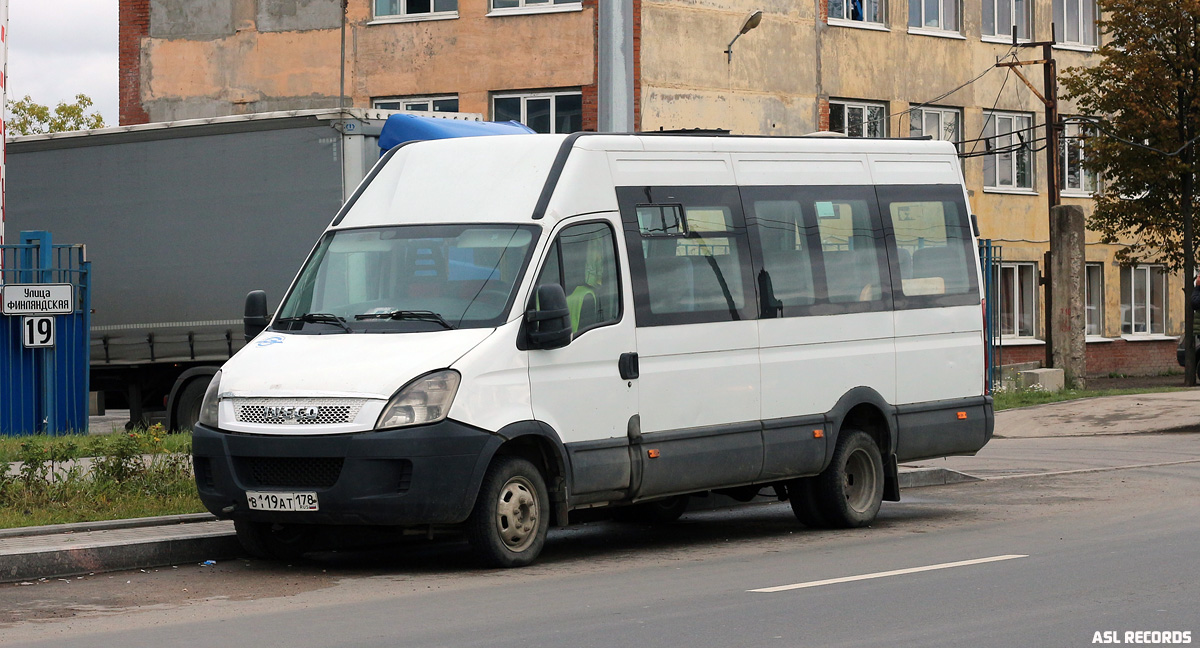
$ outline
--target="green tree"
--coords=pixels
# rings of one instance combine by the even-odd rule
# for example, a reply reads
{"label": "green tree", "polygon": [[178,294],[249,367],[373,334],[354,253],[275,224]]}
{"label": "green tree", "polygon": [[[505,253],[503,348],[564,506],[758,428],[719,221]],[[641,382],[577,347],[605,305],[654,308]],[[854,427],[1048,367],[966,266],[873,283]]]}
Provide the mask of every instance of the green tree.
{"label": "green tree", "polygon": [[17,101],[9,101],[7,106],[10,117],[7,122],[7,128],[10,133],[17,135],[25,135],[102,128],[106,125],[101,115],[97,112],[86,113],[87,109],[93,105],[92,99],[84,94],[77,94],[75,103],[60,102],[52,111],[49,107],[37,103],[28,95]]}
{"label": "green tree", "polygon": [[1088,138],[1085,167],[1105,177],[1088,228],[1101,234],[1103,242],[1122,244],[1116,256],[1123,264],[1154,262],[1183,270],[1186,311],[1186,384],[1195,385],[1196,356],[1193,341],[1193,314],[1189,300],[1196,261],[1192,219],[1195,212],[1195,141],[1200,134],[1200,0],[1179,0],[1149,3],[1138,0],[1097,0],[1103,19],[1098,23],[1103,37],[1100,63],[1092,67],[1067,69],[1062,78],[1067,98],[1074,99],[1083,114],[1093,115],[1099,136]]}

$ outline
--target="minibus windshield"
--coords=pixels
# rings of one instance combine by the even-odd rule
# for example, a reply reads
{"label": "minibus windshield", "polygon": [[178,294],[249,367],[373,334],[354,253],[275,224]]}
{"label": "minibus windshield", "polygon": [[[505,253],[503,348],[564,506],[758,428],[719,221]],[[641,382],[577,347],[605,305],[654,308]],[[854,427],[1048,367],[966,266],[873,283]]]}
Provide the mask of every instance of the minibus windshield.
{"label": "minibus windshield", "polygon": [[412,225],[335,231],[325,235],[310,258],[272,325],[273,330],[321,334],[405,332],[490,327],[503,323],[539,232],[537,227],[513,225]]}

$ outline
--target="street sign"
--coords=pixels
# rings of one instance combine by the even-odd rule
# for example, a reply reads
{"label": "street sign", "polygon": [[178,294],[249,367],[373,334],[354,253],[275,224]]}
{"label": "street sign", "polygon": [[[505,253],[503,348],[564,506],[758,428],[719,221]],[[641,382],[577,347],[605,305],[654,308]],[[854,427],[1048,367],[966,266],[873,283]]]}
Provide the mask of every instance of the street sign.
{"label": "street sign", "polygon": [[70,314],[74,312],[74,287],[70,284],[5,284],[2,289],[2,297],[0,297],[0,311],[5,315],[39,315]]}
{"label": "street sign", "polygon": [[55,329],[54,324],[55,318],[51,316],[22,317],[23,344],[24,348],[47,348],[55,346]]}

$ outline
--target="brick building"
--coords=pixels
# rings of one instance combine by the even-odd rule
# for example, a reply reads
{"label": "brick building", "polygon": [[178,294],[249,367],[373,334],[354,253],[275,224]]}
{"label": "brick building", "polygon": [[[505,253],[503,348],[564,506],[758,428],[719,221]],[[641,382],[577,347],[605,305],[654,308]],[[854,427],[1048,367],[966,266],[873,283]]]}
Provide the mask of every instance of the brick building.
{"label": "brick building", "polygon": [[[1094,0],[813,0],[798,2],[749,0],[625,0],[632,5],[635,128],[645,130],[717,127],[741,134],[792,135],[832,129],[853,136],[927,136],[959,142],[966,182],[983,236],[1002,248],[1000,311],[1004,364],[1044,358],[1041,276],[1049,237],[1043,103],[1009,68],[994,67],[998,60],[1039,60],[1041,48],[1012,47],[1014,29],[1018,44],[1051,40],[1059,69],[1092,64],[1098,39]],[[338,106],[343,81],[348,106],[476,112],[493,119],[517,119],[545,133],[597,129],[598,3],[617,0],[348,0],[344,20],[340,0],[120,0],[121,124],[175,120],[251,112]],[[1087,357],[1089,374],[1152,374],[1176,369],[1173,346],[1182,326],[1183,280],[1157,266],[1122,267],[1115,262],[1115,249],[1088,232],[1086,250]],[[1064,202],[1090,209],[1095,180],[1078,166],[1087,146],[1080,123],[1066,123],[1058,175]],[[762,22],[727,48],[753,10],[763,10]],[[1040,91],[1041,66],[1021,68]],[[1070,118],[1074,107],[1060,101],[1059,113]]]}

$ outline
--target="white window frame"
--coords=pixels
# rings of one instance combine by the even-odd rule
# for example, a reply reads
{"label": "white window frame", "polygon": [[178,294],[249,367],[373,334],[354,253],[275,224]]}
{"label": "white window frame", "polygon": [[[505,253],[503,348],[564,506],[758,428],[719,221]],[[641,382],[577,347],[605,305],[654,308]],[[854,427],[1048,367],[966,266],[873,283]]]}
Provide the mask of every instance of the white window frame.
{"label": "white window frame", "polygon": [[[926,14],[928,8],[925,0],[909,0],[909,12],[908,25],[910,33],[931,33],[932,35],[959,34],[962,28],[962,6],[959,0],[931,0],[937,5],[936,10],[937,15],[933,25],[928,25],[929,18]],[[953,7],[955,14],[955,23],[952,27],[946,25],[947,6]],[[917,19],[917,24],[913,24],[913,19]]]}
{"label": "white window frame", "polygon": [[[860,19],[853,18],[852,5],[856,0],[829,0],[827,7],[826,16],[829,25],[854,26],[854,27],[863,26],[878,29],[886,29],[887,11],[887,0],[857,0],[863,3],[864,18]],[[865,20],[865,4],[874,1],[878,7],[878,20]],[[836,2],[840,2],[841,10],[840,15],[834,15],[833,11]]]}
{"label": "white window frame", "polygon": [[[1014,25],[1018,26],[1017,42],[1030,42],[1030,27],[1032,23],[1032,10],[1033,0],[1009,0],[1009,29],[1002,33],[996,28],[999,24],[998,16],[999,0],[981,0],[981,15],[980,19],[981,33],[981,40],[991,42],[1012,43],[1011,27]],[[993,18],[993,26],[992,33],[988,33],[983,24],[984,18],[990,7]],[[1018,10],[1018,4],[1023,5],[1023,10]]]}
{"label": "white window frame", "polygon": [[[958,148],[962,139],[962,125],[963,113],[962,109],[931,106],[922,106],[910,109],[910,136],[931,136],[933,140],[953,142]],[[926,116],[936,115],[939,126],[937,134],[927,132],[926,125]],[[955,131],[950,137],[946,137],[945,124],[947,116],[953,116],[955,120]],[[912,123],[918,117],[921,121],[920,132],[913,133]]]}
{"label": "white window frame", "polygon": [[463,0],[455,0],[455,9],[439,11],[433,10],[436,0],[429,0],[431,8],[430,12],[408,13],[408,4],[413,0],[392,0],[398,3],[399,9],[398,13],[391,13],[383,14],[377,13],[379,2],[385,0],[370,0],[373,19],[370,24],[381,24],[401,22],[413,22],[431,20],[455,19],[459,17],[458,6]]}
{"label": "white window frame", "polygon": [[[1006,328],[1004,318],[1006,304],[1000,303],[1000,330],[1002,339],[1018,338],[1028,340],[1036,338],[1038,321],[1037,317],[1038,305],[1038,273],[1037,264],[1033,262],[1002,262],[1000,266],[999,282],[1006,281],[1006,270],[1012,270],[1012,284],[1009,289],[1011,301],[1007,306],[1013,314],[1011,327]],[[1030,290],[1034,293],[1030,296],[1029,319],[1031,330],[1022,333],[1020,324],[1024,314],[1022,294],[1022,274],[1028,274]],[[1003,285],[997,294],[1003,296]]]}
{"label": "white window frame", "polygon": [[[1096,193],[1099,187],[1098,179],[1095,173],[1084,169],[1082,164],[1086,159],[1088,146],[1085,139],[1090,128],[1089,124],[1068,120],[1064,125],[1059,142],[1060,146],[1059,163],[1061,174],[1059,180],[1062,195],[1082,197],[1090,197]],[[1071,181],[1070,169],[1068,162],[1073,154],[1077,160],[1078,172],[1075,182]]]}
{"label": "white window frame", "polygon": [[[435,112],[433,105],[434,101],[459,100],[458,95],[431,95],[427,96],[411,96],[381,97],[372,99],[372,106],[374,109],[430,112]],[[405,104],[414,104],[416,103],[424,103],[427,107],[423,109],[409,108]],[[399,103],[401,107],[395,108],[388,108],[381,104]],[[460,112],[456,109],[455,111],[446,111],[449,112]]]}
{"label": "white window frame", "polygon": [[[1099,34],[1096,24],[1098,8],[1095,0],[1053,0],[1053,18],[1055,29],[1054,40],[1057,46],[1064,45],[1068,48],[1084,48],[1090,50],[1099,46]],[[1069,8],[1074,8],[1075,14],[1074,25],[1068,25],[1068,19],[1066,13]],[[1073,27],[1077,38],[1070,38],[1068,29]]]}
{"label": "white window frame", "polygon": [[488,0],[488,16],[495,16],[567,12],[582,11],[582,0],[568,0],[564,2],[559,2],[555,0],[514,0],[518,5],[511,7],[495,7],[496,0]]}
{"label": "white window frame", "polygon": [[[1120,307],[1121,311],[1121,336],[1137,337],[1148,336],[1161,336],[1165,334],[1167,313],[1169,306],[1167,299],[1167,285],[1169,277],[1164,266],[1159,264],[1138,264],[1140,265],[1121,267],[1122,286]],[[1154,317],[1153,298],[1154,280],[1153,276],[1156,272],[1161,274],[1159,301],[1161,306],[1157,318]],[[1137,286],[1139,282],[1146,295],[1147,303],[1139,307],[1137,303]],[[1126,313],[1130,316],[1129,329],[1126,328]],[[1144,316],[1139,323],[1138,317],[1139,308]],[[1129,288],[1129,295],[1126,294],[1126,284]],[[1138,331],[1140,323],[1143,329]]]}
{"label": "white window frame", "polygon": [[[1036,171],[1034,164],[1033,148],[1036,135],[1032,114],[996,111],[984,113],[984,135],[991,150],[1000,152],[984,155],[984,189],[988,191],[1033,194]],[[1020,184],[1018,181],[1021,159],[1025,159],[1027,184]],[[1007,167],[1008,183],[1004,182],[1001,171]],[[989,178],[988,169],[989,163],[994,168],[994,178]],[[1027,145],[1018,148],[1022,136]]]}
{"label": "white window frame", "polygon": [[[1085,336],[1094,337],[1104,336],[1104,264],[1087,262],[1085,266],[1085,289],[1084,293],[1085,311]],[[1097,297],[1097,300],[1092,300],[1093,296]]]}
{"label": "white window frame", "polygon": [[[521,98],[520,123],[528,125],[528,101],[536,99],[551,99],[550,104],[551,108],[550,121],[552,130],[557,127],[557,102],[555,98],[562,96],[578,96],[582,99],[582,90],[568,90],[564,91],[540,92],[506,92],[496,93],[491,97],[490,108],[493,121],[497,119],[495,109],[495,103],[497,99]],[[558,133],[555,129],[551,133]]]}
{"label": "white window frame", "polygon": [[[830,120],[830,132],[843,132],[847,137],[860,138],[887,137],[888,131],[888,107],[886,103],[836,99],[829,100]],[[848,133],[849,123],[849,116],[852,111],[862,111],[863,134],[855,136]],[[845,130],[839,131],[833,131],[833,114],[836,105],[843,109],[843,126]],[[878,122],[880,131],[876,134],[868,134],[868,125],[873,122]],[[872,108],[882,109],[882,118],[869,119],[869,115]]]}

